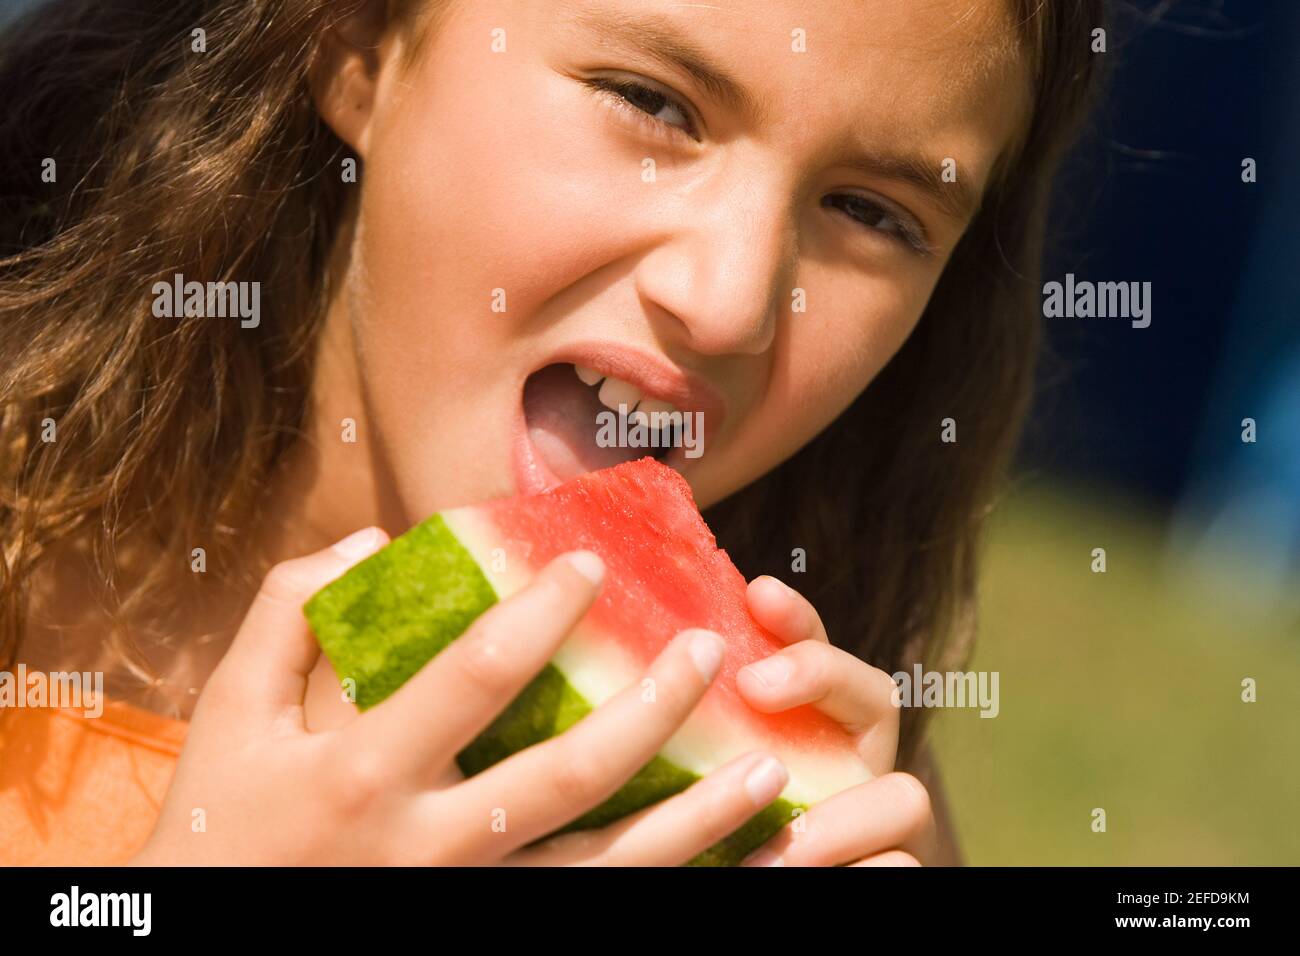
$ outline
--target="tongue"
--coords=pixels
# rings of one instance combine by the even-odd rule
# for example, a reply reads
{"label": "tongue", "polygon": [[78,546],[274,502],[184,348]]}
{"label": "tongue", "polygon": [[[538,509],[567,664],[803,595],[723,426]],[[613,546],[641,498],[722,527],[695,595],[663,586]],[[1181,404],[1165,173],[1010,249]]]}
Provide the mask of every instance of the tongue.
{"label": "tongue", "polygon": [[571,365],[552,365],[532,375],[525,384],[523,402],[529,436],[540,457],[558,478],[565,480],[590,471],[612,466],[647,455],[647,450],[640,448],[599,447],[595,439],[601,426],[597,416],[608,409],[599,402],[595,390],[579,381]]}

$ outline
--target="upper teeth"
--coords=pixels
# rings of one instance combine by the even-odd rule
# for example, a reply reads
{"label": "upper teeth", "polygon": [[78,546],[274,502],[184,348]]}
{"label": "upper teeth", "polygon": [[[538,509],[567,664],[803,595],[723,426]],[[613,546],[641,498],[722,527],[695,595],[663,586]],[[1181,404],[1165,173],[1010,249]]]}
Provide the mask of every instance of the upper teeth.
{"label": "upper teeth", "polygon": [[594,385],[601,380],[604,376],[595,370],[587,367],[575,365],[575,370],[578,378],[586,385]]}
{"label": "upper teeth", "polygon": [[665,402],[653,399],[642,400],[642,392],[635,386],[628,382],[610,376],[606,376],[592,368],[575,365],[576,376],[586,385],[593,386],[599,383],[598,397],[601,403],[608,408],[617,411],[622,407],[623,411],[629,413],[636,410],[639,404],[646,412],[656,411],[665,412],[676,411],[675,406]]}
{"label": "upper teeth", "polygon": [[615,378],[607,377],[599,387],[599,401],[609,409],[619,410],[620,406],[624,406],[626,411],[633,411],[641,398],[640,390],[629,383]]}

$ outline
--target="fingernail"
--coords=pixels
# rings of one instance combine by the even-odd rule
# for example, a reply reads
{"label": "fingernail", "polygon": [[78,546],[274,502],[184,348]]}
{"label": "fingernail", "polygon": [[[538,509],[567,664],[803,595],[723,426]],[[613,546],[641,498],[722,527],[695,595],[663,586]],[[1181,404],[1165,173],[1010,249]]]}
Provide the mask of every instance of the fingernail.
{"label": "fingernail", "polygon": [[769,850],[761,850],[743,861],[745,866],[758,866],[762,867],[775,866],[785,866],[784,862],[781,856],[773,851]]}
{"label": "fingernail", "polygon": [[785,684],[793,672],[793,665],[784,657],[777,656],[768,658],[756,663],[747,666],[743,670],[759,681],[765,688],[774,689]]}
{"label": "fingernail", "polygon": [[372,526],[355,532],[334,544],[332,549],[345,558],[350,559],[357,559],[371,552],[379,540],[379,529]]}
{"label": "fingernail", "polygon": [[692,633],[688,650],[696,669],[704,680],[711,681],[718,671],[724,652],[724,645],[720,636],[711,631],[699,630]]}
{"label": "fingernail", "polygon": [[576,571],[594,585],[600,585],[605,575],[605,565],[603,561],[598,555],[590,551],[582,550],[571,552],[567,557],[570,564]]}
{"label": "fingernail", "polygon": [[790,586],[780,579],[773,576],[768,576],[766,580],[773,582],[778,591],[782,592],[786,596],[797,594]]}
{"label": "fingernail", "polygon": [[747,774],[744,785],[751,799],[756,806],[763,807],[774,801],[784,788],[788,780],[788,773],[780,761],[769,755]]}

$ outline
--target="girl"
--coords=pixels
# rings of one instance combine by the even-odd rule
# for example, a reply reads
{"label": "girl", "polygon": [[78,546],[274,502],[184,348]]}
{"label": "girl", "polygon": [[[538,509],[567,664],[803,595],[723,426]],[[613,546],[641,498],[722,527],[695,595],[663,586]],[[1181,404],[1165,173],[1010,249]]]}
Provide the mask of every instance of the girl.
{"label": "girl", "polygon": [[[405,528],[441,508],[532,490],[639,452],[595,447],[594,410],[639,399],[705,415],[705,454],[672,454],[722,543],[751,577],[750,610],[789,646],[740,676],[740,692],[760,711],[813,703],[854,733],[873,780],[821,803],[752,858],[754,864],[896,864],[956,859],[923,740],[923,713],[893,706],[893,671],[959,667],[970,645],[977,531],[1002,475],[1030,389],[1039,261],[1049,180],[1085,105],[1100,0],[722,0],[709,6],[646,0],[47,0],[2,38],[0,88],[5,93],[0,367],[3,659],[33,672],[102,671],[107,701],[102,717],[29,707],[0,714],[0,851],[8,862],[678,864],[714,843],[783,789],[785,768],[762,752],[741,756],[678,796],[603,830],[537,842],[614,791],[658,750],[710,683],[723,649],[715,634],[684,633],[653,665],[663,704],[651,715],[618,696],[564,734],[463,781],[453,758],[541,667],[596,596],[604,567],[588,552],[565,556],[364,717],[345,702],[299,611],[308,595]],[[245,310],[160,308],[156,286],[228,282]],[[488,825],[495,807],[509,808],[507,834]]]}

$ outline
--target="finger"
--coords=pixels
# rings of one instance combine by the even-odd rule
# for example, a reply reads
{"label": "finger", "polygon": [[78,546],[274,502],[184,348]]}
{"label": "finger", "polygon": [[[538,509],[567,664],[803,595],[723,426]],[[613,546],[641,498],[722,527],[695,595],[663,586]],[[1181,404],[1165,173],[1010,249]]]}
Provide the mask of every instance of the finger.
{"label": "finger", "polygon": [[731,834],[778,797],[788,781],[788,772],[776,757],[760,752],[745,755],[724,765],[679,794],[601,829],[564,834],[537,846],[521,850],[505,860],[509,865],[532,866],[595,865],[608,866],[676,866],[686,863]]}
{"label": "finger", "polygon": [[[455,786],[456,805],[472,815],[453,830],[465,841],[461,846],[465,859],[502,858],[516,849],[554,831],[603,802],[655,756],[702,697],[719,668],[724,647],[720,636],[704,630],[688,630],[678,635],[652,664],[646,679],[623,690],[560,735],[522,751]],[[432,823],[445,840],[447,824],[436,793],[430,794]]]}
{"label": "finger", "polygon": [[862,859],[849,865],[855,867],[918,867],[922,865],[918,859],[910,854],[900,850],[891,850]]}
{"label": "finger", "polygon": [[302,704],[308,677],[321,653],[301,607],[315,592],[385,545],[389,538],[381,528],[369,527],[350,535],[330,547],[307,556],[278,563],[268,571],[230,647],[203,690],[209,706],[220,706],[233,719],[260,721],[288,716],[295,728],[303,728]]}
{"label": "finger", "polygon": [[742,864],[748,866],[835,866],[899,848],[918,857],[924,856],[933,841],[934,821],[928,793],[919,780],[907,773],[890,773],[840,793],[812,807],[799,819],[785,828]]}
{"label": "finger", "polygon": [[819,614],[807,599],[775,577],[765,575],[754,579],[748,585],[746,595],[750,613],[759,624],[788,644],[809,639],[829,644],[829,638]]}
{"label": "finger", "polygon": [[891,677],[840,648],[814,641],[804,641],[789,646],[766,658],[740,669],[737,675],[737,688],[749,706],[766,713],[780,712],[804,704],[814,704],[817,709],[842,725],[848,733],[856,736],[859,755],[875,774],[885,773],[893,767],[897,749],[900,714],[892,699],[897,686]]}
{"label": "finger", "polygon": [[544,567],[527,586],[485,612],[465,632],[385,700],[342,729],[339,745],[355,753],[359,748],[382,760],[394,773],[427,775],[442,769],[510,704],[551,658],[596,599],[604,572],[604,563],[593,552],[581,551],[559,556]]}

